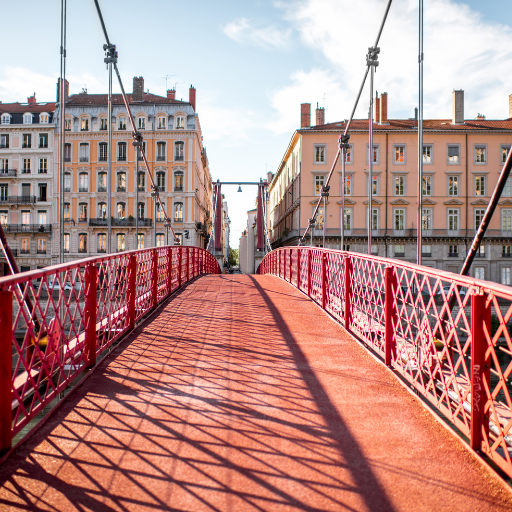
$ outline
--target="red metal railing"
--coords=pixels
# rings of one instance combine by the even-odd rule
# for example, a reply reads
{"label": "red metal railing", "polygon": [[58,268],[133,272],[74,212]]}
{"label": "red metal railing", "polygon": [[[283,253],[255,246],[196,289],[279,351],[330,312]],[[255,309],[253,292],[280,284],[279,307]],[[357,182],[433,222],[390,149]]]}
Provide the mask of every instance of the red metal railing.
{"label": "red metal railing", "polygon": [[266,255],[257,273],[277,275],[303,291],[350,331],[374,350],[388,366],[396,371],[468,438],[471,448],[487,455],[508,474],[512,477],[512,339],[512,288],[443,271],[388,259],[338,251],[304,247],[277,249]]}
{"label": "red metal railing", "polygon": [[17,434],[63,391],[85,368],[93,366],[97,358],[119,338],[135,327],[135,322],[185,283],[202,274],[220,273],[220,266],[211,254],[197,247],[161,247],[75,261],[43,269],[0,278],[0,451],[11,447],[13,437]]}

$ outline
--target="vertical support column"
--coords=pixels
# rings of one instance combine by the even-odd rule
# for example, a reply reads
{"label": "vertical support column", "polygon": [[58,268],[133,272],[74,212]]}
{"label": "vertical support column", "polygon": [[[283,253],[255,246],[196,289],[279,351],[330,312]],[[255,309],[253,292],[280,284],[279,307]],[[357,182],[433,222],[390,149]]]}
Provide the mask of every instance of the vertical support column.
{"label": "vertical support column", "polygon": [[346,330],[349,330],[351,326],[352,314],[351,308],[352,296],[352,261],[349,256],[345,256],[345,298],[344,325]]}
{"label": "vertical support column", "polygon": [[323,309],[326,309],[327,301],[327,254],[322,250],[321,269],[321,304]]}
{"label": "vertical support column", "polygon": [[168,260],[167,277],[168,294],[169,296],[172,292],[173,278],[173,249],[172,247],[168,247]]}
{"label": "vertical support column", "polygon": [[155,308],[158,303],[158,252],[155,248],[152,253],[152,282],[151,280],[152,288],[151,286],[152,292],[152,307]]}
{"label": "vertical support column", "polygon": [[0,453],[11,448],[12,444],[12,432],[11,428],[12,420],[11,404],[12,372],[12,308],[13,294],[9,291],[0,291],[0,396]]}
{"label": "vertical support column", "polygon": [[190,279],[190,250],[188,247],[184,250],[186,250],[186,281],[184,282],[188,282]]}
{"label": "vertical support column", "polygon": [[137,255],[133,254],[129,256],[129,260],[128,267],[129,265],[128,281],[128,304],[129,326],[131,330],[135,327],[136,309],[136,290],[137,268]]}
{"label": "vertical support column", "polygon": [[301,273],[301,250],[300,248],[296,250],[297,254],[297,287],[300,291],[301,287],[300,285]]}
{"label": "vertical support column", "polygon": [[310,298],[311,290],[311,250],[307,248],[307,294]]}
{"label": "vertical support column", "polygon": [[85,344],[86,358],[88,362],[88,366],[91,367],[96,364],[96,333],[97,311],[97,268],[95,264],[89,264],[85,270],[85,281],[86,301],[84,314],[85,326]]}
{"label": "vertical support column", "polygon": [[487,396],[485,390],[490,388],[490,357],[485,358],[488,345],[485,333],[486,330],[490,337],[491,329],[491,311],[490,304],[486,306],[487,296],[484,292],[480,291],[480,293],[472,295],[471,300],[471,331],[472,335],[471,354],[471,418],[470,445],[473,450],[481,451],[484,439],[488,439],[489,429],[489,414],[486,410]]}
{"label": "vertical support column", "polygon": [[385,269],[385,363],[388,367],[392,367],[393,362],[396,358],[396,331],[397,327],[396,322],[397,318],[397,314],[395,306],[396,284],[396,275],[394,267],[388,265]]}
{"label": "vertical support column", "polygon": [[181,288],[182,282],[182,248],[178,246],[177,253],[177,258],[178,278],[178,289]]}

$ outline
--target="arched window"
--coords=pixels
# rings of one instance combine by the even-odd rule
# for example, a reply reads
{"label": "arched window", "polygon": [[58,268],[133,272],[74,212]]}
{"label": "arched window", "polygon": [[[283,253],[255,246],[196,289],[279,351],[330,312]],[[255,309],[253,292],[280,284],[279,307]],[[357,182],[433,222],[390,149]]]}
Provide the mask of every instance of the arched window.
{"label": "arched window", "polygon": [[120,192],[125,192],[126,190],[126,173],[124,172],[118,172],[117,175],[117,191]]}
{"label": "arched window", "polygon": [[176,128],[179,129],[183,129],[184,127],[184,117],[182,116],[177,116],[175,121],[176,123]]}
{"label": "arched window", "polygon": [[65,119],[65,131],[71,131],[72,127],[72,119]]}
{"label": "arched window", "polygon": [[87,213],[88,211],[88,207],[87,203],[79,203],[79,222],[83,222],[87,221],[88,217]]}
{"label": "arched window", "polygon": [[106,234],[102,233],[101,233],[99,234],[98,235],[98,239],[97,252],[100,253],[105,253],[106,251]]}
{"label": "arched window", "polygon": [[183,222],[183,203],[179,202],[174,204],[174,218],[175,222]]}
{"label": "arched window", "polygon": [[89,178],[88,173],[83,172],[79,174],[79,192],[88,192],[89,186]]}
{"label": "arched window", "polygon": [[145,130],[145,121],[146,121],[145,117],[139,117],[138,120],[138,128],[141,130]]}
{"label": "arched window", "polygon": [[40,124],[48,124],[49,120],[49,115],[46,113],[41,113],[39,117],[40,120]]}
{"label": "arched window", "polygon": [[176,171],[174,174],[174,191],[179,192],[183,191],[183,187],[184,173],[181,171]]}
{"label": "arched window", "polygon": [[107,173],[105,172],[99,172],[98,175],[98,192],[107,192]]}
{"label": "arched window", "polygon": [[125,219],[126,211],[126,205],[124,202],[121,202],[117,203],[117,218],[120,219]]}
{"label": "arched window", "polygon": [[10,114],[9,114],[5,113],[7,114],[2,114],[1,119],[1,123],[4,124],[10,124],[11,120],[11,118]]}
{"label": "arched window", "polygon": [[100,119],[100,130],[102,130],[103,131],[108,129],[108,122],[107,118],[103,117],[101,118]]}
{"label": "arched window", "polygon": [[82,118],[81,121],[81,131],[89,131],[89,119],[87,118]]}
{"label": "arched window", "polygon": [[144,219],[145,217],[145,205],[143,202],[139,202],[138,205],[138,218],[140,219]]}
{"label": "arched window", "polygon": [[98,218],[102,220],[106,220],[107,216],[107,207],[106,203],[102,202],[101,202],[99,203],[98,204]]}
{"label": "arched window", "polygon": [[126,118],[124,117],[119,117],[118,125],[118,129],[121,130],[126,130]]}
{"label": "arched window", "polygon": [[158,172],[156,175],[157,180],[155,181],[157,182],[156,184],[158,187],[160,191],[165,191],[165,173],[163,172]]}
{"label": "arched window", "polygon": [[157,128],[160,129],[165,129],[166,127],[166,118],[164,117],[159,117],[158,120],[158,124]]}

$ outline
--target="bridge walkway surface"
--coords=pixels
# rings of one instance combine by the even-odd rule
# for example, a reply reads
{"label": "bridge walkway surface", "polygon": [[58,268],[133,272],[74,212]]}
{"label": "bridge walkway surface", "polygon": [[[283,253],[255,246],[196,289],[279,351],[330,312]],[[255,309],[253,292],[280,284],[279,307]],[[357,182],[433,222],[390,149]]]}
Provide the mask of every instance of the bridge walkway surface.
{"label": "bridge walkway surface", "polygon": [[511,494],[502,483],[423,407],[380,362],[306,296],[275,276],[210,275],[196,279],[178,292],[107,356],[39,430],[6,461],[0,471],[0,510],[152,511],[156,510],[273,511],[391,511],[463,511],[512,510]]}

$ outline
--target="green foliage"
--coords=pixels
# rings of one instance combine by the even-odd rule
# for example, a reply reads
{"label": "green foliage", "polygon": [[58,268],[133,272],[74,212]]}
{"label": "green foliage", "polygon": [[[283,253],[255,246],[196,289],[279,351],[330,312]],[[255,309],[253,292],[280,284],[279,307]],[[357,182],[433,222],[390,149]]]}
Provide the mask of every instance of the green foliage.
{"label": "green foliage", "polygon": [[230,266],[239,265],[239,249],[232,249],[230,246],[229,251],[229,262]]}

